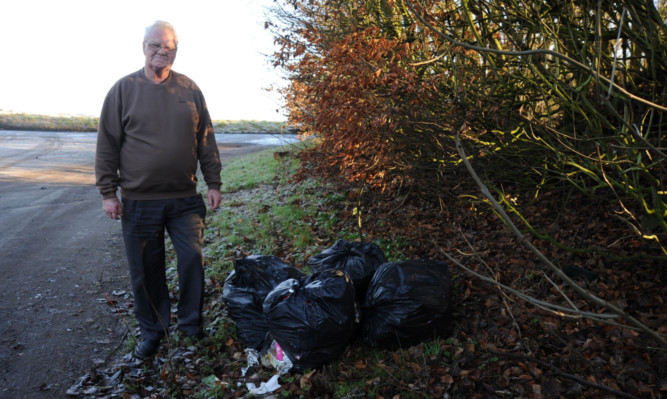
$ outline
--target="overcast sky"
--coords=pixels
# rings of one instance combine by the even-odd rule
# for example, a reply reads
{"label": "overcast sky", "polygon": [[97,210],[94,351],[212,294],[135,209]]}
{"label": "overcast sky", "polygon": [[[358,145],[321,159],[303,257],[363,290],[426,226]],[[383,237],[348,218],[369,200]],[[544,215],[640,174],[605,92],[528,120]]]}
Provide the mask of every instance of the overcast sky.
{"label": "overcast sky", "polygon": [[265,89],[284,84],[278,72],[273,69],[265,55],[273,52],[273,38],[264,29],[265,9],[273,0],[193,0],[185,1],[111,0],[8,0],[0,4],[0,35],[3,47],[0,59],[0,110],[41,114],[98,116],[106,93],[119,78],[143,67],[144,60],[142,44],[145,27],[159,19],[173,23],[179,39],[179,48],[173,69],[190,77],[201,87],[214,120],[284,120],[280,96]]}

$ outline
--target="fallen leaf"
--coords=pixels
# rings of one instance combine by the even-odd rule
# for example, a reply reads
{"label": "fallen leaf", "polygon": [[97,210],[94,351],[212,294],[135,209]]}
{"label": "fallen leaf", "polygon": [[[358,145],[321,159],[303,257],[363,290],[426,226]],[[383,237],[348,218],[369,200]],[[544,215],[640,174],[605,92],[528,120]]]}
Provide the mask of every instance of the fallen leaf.
{"label": "fallen leaf", "polygon": [[310,379],[315,372],[315,370],[313,370],[311,371],[301,376],[301,377],[299,380],[300,387],[302,388],[310,383]]}

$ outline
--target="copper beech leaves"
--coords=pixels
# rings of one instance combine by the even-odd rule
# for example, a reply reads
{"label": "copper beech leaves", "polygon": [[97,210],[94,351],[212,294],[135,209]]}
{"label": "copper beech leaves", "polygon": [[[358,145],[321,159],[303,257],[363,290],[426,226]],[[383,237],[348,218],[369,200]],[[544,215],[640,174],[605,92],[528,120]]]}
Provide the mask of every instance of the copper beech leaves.
{"label": "copper beech leaves", "polygon": [[[377,27],[353,32],[334,41],[326,41],[327,49],[323,56],[314,55],[302,58],[290,67],[295,74],[294,83],[288,88],[287,96],[291,122],[301,127],[305,133],[314,132],[322,139],[319,145],[310,152],[304,153],[304,160],[318,160],[312,165],[318,169],[335,169],[346,180],[383,188],[398,184],[407,177],[418,159],[412,155],[419,152],[421,147],[427,147],[432,143],[417,134],[409,123],[410,116],[423,113],[425,100],[436,93],[435,79],[424,79],[418,70],[406,62],[419,47],[385,35]],[[324,39],[314,30],[311,37],[318,43]],[[298,47],[294,56],[300,53]]]}

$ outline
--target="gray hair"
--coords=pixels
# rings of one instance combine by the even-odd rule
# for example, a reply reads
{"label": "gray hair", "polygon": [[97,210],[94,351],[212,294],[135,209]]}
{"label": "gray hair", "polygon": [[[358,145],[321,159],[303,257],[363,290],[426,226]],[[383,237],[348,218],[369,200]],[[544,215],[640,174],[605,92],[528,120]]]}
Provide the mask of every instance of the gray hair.
{"label": "gray hair", "polygon": [[156,28],[161,28],[171,30],[171,31],[174,35],[174,44],[178,46],[178,40],[175,29],[174,28],[171,24],[165,21],[157,20],[156,21],[145,29],[144,41],[146,41],[151,31]]}

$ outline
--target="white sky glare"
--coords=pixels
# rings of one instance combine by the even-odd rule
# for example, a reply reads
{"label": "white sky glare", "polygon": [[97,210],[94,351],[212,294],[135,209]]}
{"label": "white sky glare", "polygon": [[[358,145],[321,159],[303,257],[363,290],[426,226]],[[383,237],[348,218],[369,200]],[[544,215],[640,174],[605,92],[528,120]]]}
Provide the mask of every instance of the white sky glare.
{"label": "white sky glare", "polygon": [[282,101],[278,93],[266,89],[283,85],[279,72],[274,70],[266,56],[274,51],[273,38],[264,28],[267,7],[273,0],[191,0],[187,1],[117,0],[3,0],[0,4],[0,35],[3,47],[0,63],[0,111],[53,115],[71,115],[98,116],[106,93],[118,79],[143,67],[144,63],[142,44],[145,27],[157,20],[164,20],[174,25],[179,41],[179,48],[173,69],[192,78],[203,91],[213,120],[262,120],[281,121],[286,119],[282,109]]}

